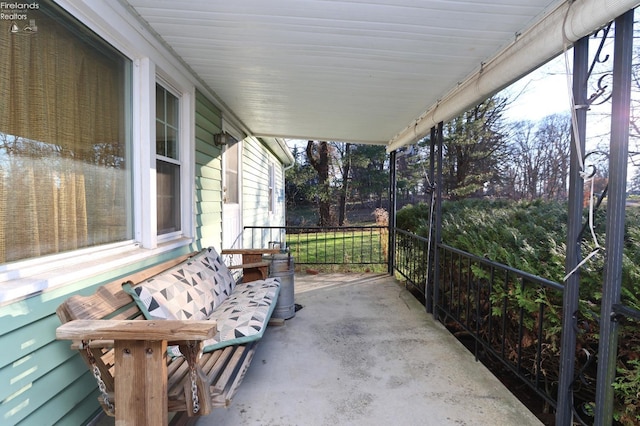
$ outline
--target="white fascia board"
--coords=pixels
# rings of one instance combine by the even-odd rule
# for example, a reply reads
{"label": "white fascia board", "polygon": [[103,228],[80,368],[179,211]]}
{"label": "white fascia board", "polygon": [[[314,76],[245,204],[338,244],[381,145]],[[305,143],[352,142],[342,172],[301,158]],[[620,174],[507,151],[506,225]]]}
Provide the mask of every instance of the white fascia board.
{"label": "white fascia board", "polygon": [[589,35],[624,13],[639,6],[640,0],[582,0],[565,2],[550,12],[520,35],[507,47],[480,67],[469,77],[389,141],[386,149],[388,153],[414,142],[425,135],[440,122],[446,122],[506,87],[540,66],[552,59],[581,38]]}
{"label": "white fascia board", "polygon": [[261,138],[256,138],[263,144],[272,152],[285,167],[291,166],[295,163],[295,159],[284,139],[280,138],[269,138],[263,137]]}

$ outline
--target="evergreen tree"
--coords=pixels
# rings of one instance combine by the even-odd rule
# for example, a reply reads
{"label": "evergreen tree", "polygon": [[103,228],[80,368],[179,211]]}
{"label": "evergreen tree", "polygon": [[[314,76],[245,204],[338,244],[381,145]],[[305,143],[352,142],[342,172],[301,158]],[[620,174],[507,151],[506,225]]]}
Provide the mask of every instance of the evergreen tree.
{"label": "evergreen tree", "polygon": [[317,177],[314,169],[308,163],[306,159],[305,151],[296,146],[291,150],[295,161],[292,167],[285,171],[285,195],[287,207],[296,207],[309,204],[312,202],[314,195],[314,189],[317,184]]}
{"label": "evergreen tree", "polygon": [[508,102],[506,98],[492,97],[479,104],[470,110],[462,114],[445,125],[444,134],[444,163],[443,167],[444,193],[450,197],[456,199],[472,196],[481,196],[488,190],[501,181],[499,165],[504,159],[506,151],[505,125],[503,117],[503,113]]}

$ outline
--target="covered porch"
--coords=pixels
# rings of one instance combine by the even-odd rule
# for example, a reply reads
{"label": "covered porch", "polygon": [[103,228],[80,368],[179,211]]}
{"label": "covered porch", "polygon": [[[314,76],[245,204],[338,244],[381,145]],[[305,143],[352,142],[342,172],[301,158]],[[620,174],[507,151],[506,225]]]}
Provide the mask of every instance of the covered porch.
{"label": "covered porch", "polygon": [[332,273],[312,275],[301,272],[295,274],[295,302],[303,307],[282,326],[271,326],[264,336],[241,388],[229,408],[216,410],[210,415],[198,420],[197,425],[325,425],[329,424],[370,425],[398,424],[407,425],[538,425],[540,421],[440,323],[427,314],[423,305],[393,277],[385,274],[361,273]]}

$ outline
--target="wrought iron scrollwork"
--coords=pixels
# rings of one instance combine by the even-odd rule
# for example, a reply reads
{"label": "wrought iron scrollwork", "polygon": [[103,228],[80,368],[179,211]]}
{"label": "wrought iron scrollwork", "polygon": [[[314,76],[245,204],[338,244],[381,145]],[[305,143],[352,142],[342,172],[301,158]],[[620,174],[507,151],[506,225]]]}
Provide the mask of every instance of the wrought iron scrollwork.
{"label": "wrought iron scrollwork", "polygon": [[603,58],[602,53],[603,49],[612,25],[610,22],[609,25],[597,31],[593,35],[593,37],[596,38],[600,37],[600,42],[597,50],[591,65],[589,69],[587,74],[587,78],[590,77],[596,64],[601,63],[599,64],[605,63],[610,59],[610,55],[606,53]]}
{"label": "wrought iron scrollwork", "polygon": [[[588,102],[589,105],[601,105],[605,103],[610,100],[612,96],[612,92],[610,89],[611,85],[606,83],[613,78],[612,72],[609,72],[604,74],[598,79],[596,91],[589,97]],[[597,99],[602,97],[606,93],[608,93],[604,98],[596,102]]]}
{"label": "wrought iron scrollwork", "polygon": [[[612,94],[610,81],[612,78],[612,71],[607,71],[600,76],[597,81],[595,91],[589,97],[587,101],[587,106],[596,105],[602,105],[611,99]],[[587,75],[587,81],[590,79],[597,65],[606,63],[611,59],[611,55],[607,53],[603,53],[603,50],[610,32],[612,23],[597,31],[593,35],[594,38],[601,38],[596,52],[589,68]]]}

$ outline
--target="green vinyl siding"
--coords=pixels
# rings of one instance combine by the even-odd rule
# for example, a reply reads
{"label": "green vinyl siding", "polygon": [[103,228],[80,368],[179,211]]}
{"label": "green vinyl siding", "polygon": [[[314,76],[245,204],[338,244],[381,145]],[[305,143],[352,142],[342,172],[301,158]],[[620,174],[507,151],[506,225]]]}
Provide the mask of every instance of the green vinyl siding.
{"label": "green vinyl siding", "polygon": [[129,266],[64,286],[0,307],[0,345],[11,350],[0,351],[0,423],[4,425],[79,425],[86,424],[101,411],[97,399],[98,393],[95,379],[75,351],[70,350],[70,341],[55,341],[55,330],[60,324],[55,312],[56,308],[71,295],[93,293],[98,286],[156,264],[209,245],[220,247],[221,243],[222,182],[220,149],[213,144],[213,134],[219,132],[221,127],[221,115],[219,110],[201,94],[197,93],[196,100],[195,211],[196,241],[191,246],[180,248]]}
{"label": "green vinyl siding", "polygon": [[199,90],[196,94],[196,178],[195,184],[196,196],[196,237],[200,242],[202,247],[209,246],[221,248],[222,240],[222,172],[221,149],[213,144],[213,135],[221,131],[222,123],[221,113]]}
{"label": "green vinyl siding", "polygon": [[54,312],[62,302],[74,294],[91,294],[99,286],[147,267],[190,252],[195,247],[183,247],[126,267],[67,285],[0,307],[0,344],[8,350],[0,351],[0,406],[0,425],[34,425],[55,424],[76,425],[85,424],[101,411],[97,399],[97,386],[95,380],[80,357],[70,349],[70,342],[55,340],[55,329],[61,324]]}
{"label": "green vinyl siding", "polygon": [[268,193],[268,186],[269,178],[268,174],[269,166],[269,155],[255,139],[246,139],[243,154],[243,222],[245,226],[260,226],[269,224]]}
{"label": "green vinyl siding", "polygon": [[[259,140],[252,138],[246,138],[243,153],[242,165],[243,175],[243,222],[245,226],[281,226],[285,225],[284,204],[284,175],[283,166],[280,162]],[[274,184],[275,208],[271,213],[269,209],[269,172],[271,164],[274,168],[275,179]],[[245,247],[253,247],[258,245],[259,241],[249,241],[250,237],[248,234],[243,242]]]}
{"label": "green vinyl siding", "polygon": [[[221,149],[213,144],[213,134],[220,132],[222,120],[220,110],[201,93],[196,93],[195,140],[195,240],[193,244],[87,279],[55,288],[13,303],[0,307],[0,344],[8,350],[0,351],[0,415],[0,425],[41,425],[45,424],[74,425],[86,424],[102,411],[97,401],[98,392],[95,380],[78,354],[70,349],[70,342],[55,340],[55,329],[61,324],[54,312],[62,302],[74,294],[91,294],[99,286],[153,265],[210,245],[220,248],[222,241],[222,172]],[[284,223],[284,214],[268,214],[268,174],[270,162],[275,165],[277,186],[282,186],[282,164],[257,140],[247,139],[243,167],[245,173],[243,181],[245,224],[279,225]]]}

